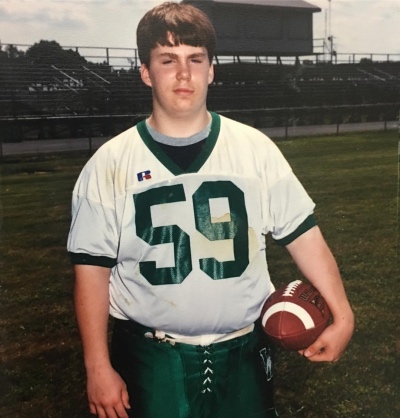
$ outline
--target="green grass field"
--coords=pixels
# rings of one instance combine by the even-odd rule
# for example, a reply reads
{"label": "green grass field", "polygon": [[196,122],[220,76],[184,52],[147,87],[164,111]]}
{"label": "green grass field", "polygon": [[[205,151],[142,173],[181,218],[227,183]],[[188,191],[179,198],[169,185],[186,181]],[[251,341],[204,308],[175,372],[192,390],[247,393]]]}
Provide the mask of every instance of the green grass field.
{"label": "green grass field", "polygon": [[[330,137],[299,138],[277,142],[317,205],[316,214],[325,236],[337,258],[356,318],[355,335],[344,357],[337,364],[314,364],[293,353],[276,351],[276,387],[278,408],[281,417],[328,418],[394,418],[400,416],[396,375],[396,357],[400,348],[397,336],[399,319],[398,279],[398,136],[395,131]],[[73,276],[65,248],[70,218],[70,198],[73,185],[87,158],[77,155],[44,156],[7,160],[2,164],[1,189],[1,262],[0,349],[2,365],[0,371],[0,417],[19,418],[90,418],[86,405],[84,372],[79,339],[73,314],[72,297]],[[275,245],[268,238],[270,271],[277,285],[301,278],[285,250]]]}

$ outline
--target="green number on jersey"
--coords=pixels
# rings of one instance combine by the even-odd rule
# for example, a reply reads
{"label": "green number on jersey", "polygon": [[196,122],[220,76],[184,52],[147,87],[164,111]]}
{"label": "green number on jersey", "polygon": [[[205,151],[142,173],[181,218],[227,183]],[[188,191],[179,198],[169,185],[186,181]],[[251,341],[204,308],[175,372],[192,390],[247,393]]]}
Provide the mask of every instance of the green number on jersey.
{"label": "green number on jersey", "polygon": [[[196,225],[197,230],[203,234],[209,241],[233,239],[234,261],[219,262],[214,258],[200,259],[200,268],[214,280],[240,276],[248,265],[248,226],[247,215],[243,192],[235,185],[231,182],[227,181],[220,181],[218,182],[206,182],[202,184],[194,194],[193,197]],[[209,200],[224,197],[228,199],[230,211],[230,221],[212,222],[210,209]]]}
{"label": "green number on jersey", "polygon": [[[204,182],[192,196],[196,229],[210,241],[232,239],[233,245],[234,261],[220,262],[214,258],[200,259],[200,268],[210,277],[215,280],[223,279],[240,276],[248,265],[248,221],[243,192],[230,181],[221,181],[217,182]],[[154,227],[151,218],[151,206],[162,204],[186,201],[183,184],[151,189],[134,196],[136,211],[135,219],[137,235],[151,246],[169,243],[173,243],[174,247],[175,267],[165,267],[157,268],[154,261],[140,262],[140,273],[153,285],[176,284],[182,283],[192,270],[190,237],[179,226],[173,225]],[[210,199],[225,198],[229,201],[230,217],[228,221],[213,222],[211,216]]]}
{"label": "green number on jersey", "polygon": [[134,196],[136,211],[135,224],[136,222],[137,235],[150,245],[174,243],[175,267],[170,267],[157,268],[154,261],[140,262],[140,272],[152,285],[175,284],[181,283],[188,275],[192,270],[190,241],[189,237],[182,229],[175,225],[155,227],[152,225],[151,212],[151,206],[161,204],[178,202],[186,200],[183,185],[172,185],[149,190]]}

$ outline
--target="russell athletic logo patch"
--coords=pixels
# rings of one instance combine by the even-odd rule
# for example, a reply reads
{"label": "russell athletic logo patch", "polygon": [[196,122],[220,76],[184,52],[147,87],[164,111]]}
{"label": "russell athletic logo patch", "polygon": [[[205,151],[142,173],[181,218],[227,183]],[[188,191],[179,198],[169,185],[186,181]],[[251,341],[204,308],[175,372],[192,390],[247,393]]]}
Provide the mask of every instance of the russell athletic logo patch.
{"label": "russell athletic logo patch", "polygon": [[148,170],[146,171],[145,171],[137,173],[137,177],[139,182],[146,180],[148,180],[152,178],[151,176],[151,172],[152,171]]}

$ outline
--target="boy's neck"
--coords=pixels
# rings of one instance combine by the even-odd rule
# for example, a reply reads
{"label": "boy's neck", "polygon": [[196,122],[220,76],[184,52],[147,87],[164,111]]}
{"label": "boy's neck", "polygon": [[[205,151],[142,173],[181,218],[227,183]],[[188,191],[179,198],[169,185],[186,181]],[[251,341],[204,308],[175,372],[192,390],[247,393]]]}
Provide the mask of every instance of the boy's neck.
{"label": "boy's neck", "polygon": [[195,117],[179,116],[170,117],[167,115],[153,111],[148,120],[149,125],[158,132],[169,137],[180,138],[186,138],[196,134],[206,127],[211,121],[211,116],[205,107],[204,111],[198,113]]}

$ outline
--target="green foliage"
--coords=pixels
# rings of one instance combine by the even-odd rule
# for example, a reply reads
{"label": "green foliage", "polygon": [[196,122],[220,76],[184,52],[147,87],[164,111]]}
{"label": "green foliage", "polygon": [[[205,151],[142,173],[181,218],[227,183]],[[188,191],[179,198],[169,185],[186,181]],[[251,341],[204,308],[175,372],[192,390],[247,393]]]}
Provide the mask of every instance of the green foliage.
{"label": "green foliage", "polygon": [[0,60],[3,59],[13,59],[20,58],[24,57],[24,52],[20,50],[18,50],[18,48],[13,45],[7,45],[4,50],[3,52],[0,45]]}
{"label": "green foliage", "polygon": [[374,63],[372,60],[373,59],[367,58],[363,58],[360,60],[360,64],[361,66],[372,67]]}
{"label": "green foliage", "polygon": [[79,53],[70,49],[67,50],[62,48],[56,41],[48,41],[42,40],[38,43],[36,43],[27,50],[25,56],[31,64],[44,65],[73,66],[83,65],[87,63],[86,59],[82,57]]}
{"label": "green foliage", "polygon": [[[398,138],[394,131],[386,133],[367,133],[333,137],[298,138],[278,143],[317,205],[316,214],[325,236],[337,258],[349,297],[356,315],[356,331],[348,350],[337,364],[314,364],[293,353],[276,351],[276,385],[278,409],[281,418],[297,417],[304,418],[392,418],[399,415],[399,406],[396,402],[395,371],[396,348],[399,344],[396,330],[399,321],[397,288],[398,276],[397,254],[398,234],[397,203]],[[79,339],[73,314],[72,297],[73,276],[65,248],[70,219],[70,201],[73,185],[86,158],[81,157],[50,156],[3,163],[2,168],[1,196],[2,204],[1,268],[0,349],[2,361],[0,380],[2,396],[0,416],[19,418],[89,418],[85,397],[84,370]],[[301,277],[287,253],[268,238],[267,242],[271,274],[276,285]]]}

